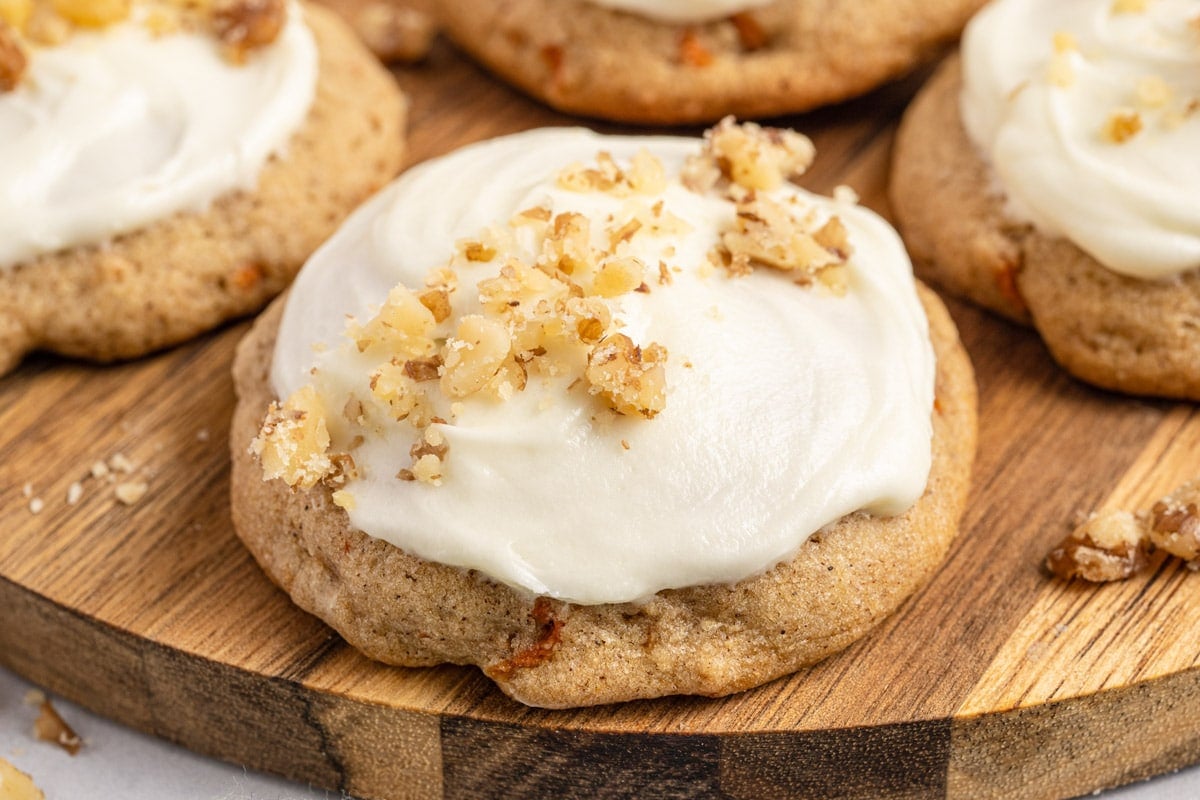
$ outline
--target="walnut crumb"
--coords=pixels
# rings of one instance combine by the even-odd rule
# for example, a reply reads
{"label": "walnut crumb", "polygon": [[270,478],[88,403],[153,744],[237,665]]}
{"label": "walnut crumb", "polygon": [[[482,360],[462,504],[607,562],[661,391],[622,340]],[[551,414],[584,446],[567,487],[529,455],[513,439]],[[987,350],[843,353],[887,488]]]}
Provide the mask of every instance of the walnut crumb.
{"label": "walnut crumb", "polygon": [[1047,567],[1058,577],[1069,578],[1078,576],[1090,581],[1107,581],[1125,579],[1147,564],[1147,555],[1156,548],[1185,561],[1190,569],[1200,568],[1200,479],[1183,485],[1156,503],[1149,512],[1106,511],[1088,516],[1047,558]]}
{"label": "walnut crumb", "polygon": [[622,415],[638,415],[651,419],[665,408],[666,392],[665,363],[668,351],[657,343],[644,348],[638,347],[627,335],[618,333],[605,338],[589,354],[585,376],[592,392],[606,398],[611,409]]}
{"label": "walnut crumb", "polygon": [[431,51],[438,32],[436,24],[432,16],[412,8],[396,5],[390,2],[369,2],[351,19],[354,30],[376,57],[385,62],[416,63],[425,59]]}
{"label": "walnut crumb", "polygon": [[141,501],[148,491],[148,484],[140,481],[128,481],[117,484],[114,490],[115,497],[124,505],[133,505]]}
{"label": "walnut crumb", "polygon": [[284,0],[217,0],[213,6],[212,17],[213,30],[225,48],[226,56],[234,63],[243,63],[250,52],[273,43],[281,32],[286,21],[286,8]]}
{"label": "walnut crumb", "polygon": [[571,191],[582,192],[600,191],[621,197],[636,194],[660,194],[666,187],[666,173],[662,162],[643,148],[635,154],[627,168],[622,168],[609,152],[599,152],[595,166],[579,164],[570,165],[559,173],[557,182],[560,187]]}
{"label": "walnut crumb", "polygon": [[56,744],[72,756],[76,755],[82,747],[83,743],[81,739],[59,714],[48,698],[43,698],[39,705],[39,714],[34,723],[34,734],[38,740],[50,742]]}
{"label": "walnut crumb", "polygon": [[1155,546],[1189,562],[1200,562],[1200,481],[1195,481],[1181,487],[1154,505],[1151,511],[1152,519],[1149,531],[1149,539]]}
{"label": "walnut crumb", "polygon": [[1105,140],[1114,144],[1123,144],[1135,136],[1144,128],[1141,116],[1136,110],[1128,109],[1116,109],[1109,115],[1102,130],[1102,135]]}
{"label": "walnut crumb", "polygon": [[792,130],[762,127],[754,123],[738,123],[733,116],[726,118],[705,133],[704,148],[700,155],[689,157],[681,176],[686,187],[701,193],[720,187],[723,181],[751,190],[769,190],[777,188],[785,181],[799,177],[810,167],[815,157],[815,148],[810,139]]}
{"label": "walnut crumb", "polygon": [[816,276],[828,269],[846,264],[853,253],[846,228],[838,217],[831,217],[817,227],[813,219],[796,217],[785,205],[762,195],[737,204],[736,227],[721,236],[722,247],[714,255],[714,263],[722,264],[734,275],[746,275],[753,266],[764,266],[805,276]]}
{"label": "walnut crumb", "polygon": [[1146,552],[1143,542],[1145,531],[1143,522],[1134,514],[1123,511],[1105,511],[1091,515],[1059,544],[1046,558],[1046,566],[1055,575],[1064,579],[1079,577],[1092,582],[1106,582],[1126,579],[1146,564]]}
{"label": "walnut crumb", "polygon": [[28,66],[25,54],[17,39],[15,31],[5,22],[0,19],[0,94],[14,90],[20,83]]}

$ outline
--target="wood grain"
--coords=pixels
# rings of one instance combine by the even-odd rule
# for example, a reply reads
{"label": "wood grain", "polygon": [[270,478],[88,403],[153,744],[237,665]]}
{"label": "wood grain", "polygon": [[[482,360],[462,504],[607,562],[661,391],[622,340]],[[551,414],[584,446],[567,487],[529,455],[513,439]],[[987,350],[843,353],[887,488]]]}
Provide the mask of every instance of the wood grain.
{"label": "wood grain", "polygon": [[[48,688],[120,721],[219,757],[370,798],[481,797],[1063,797],[1140,778],[1200,761],[1200,579],[1167,562],[1123,585],[1096,588],[1051,581],[1040,570],[1041,557],[1078,510],[1143,505],[1196,471],[1200,413],[1190,406],[1127,399],[1089,389],[1059,372],[1031,333],[954,302],[950,306],[977,367],[981,391],[981,449],[963,534],[933,582],[866,639],[815,667],[739,696],[724,699],[676,698],[567,712],[527,709],[505,698],[474,670],[451,667],[407,671],[369,663],[268,583],[230,532],[225,441],[234,398],[227,368],[244,323],[157,357],[106,369],[37,357],[0,383],[0,662]],[[523,99],[441,45],[426,64],[397,73],[413,101],[411,159],[422,160],[480,138],[539,125],[579,124]],[[895,120],[918,83],[915,79],[842,107],[785,121],[814,135],[820,155],[807,184],[820,191],[848,182],[876,209],[887,213],[884,184]],[[90,464],[120,452],[151,489],[142,502],[126,507],[114,499],[112,484],[89,477]],[[68,488],[78,480],[84,489],[78,504],[67,504]],[[46,506],[31,514],[25,484]]]}

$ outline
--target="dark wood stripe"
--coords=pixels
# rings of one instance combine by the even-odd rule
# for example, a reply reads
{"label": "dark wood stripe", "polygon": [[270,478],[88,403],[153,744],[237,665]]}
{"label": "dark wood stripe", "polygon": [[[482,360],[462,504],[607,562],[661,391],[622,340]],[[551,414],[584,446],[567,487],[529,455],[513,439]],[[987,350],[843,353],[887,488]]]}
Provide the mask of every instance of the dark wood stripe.
{"label": "dark wood stripe", "polygon": [[441,725],[444,790],[446,800],[475,800],[482,797],[533,800],[584,797],[599,800],[673,800],[683,798],[711,800],[724,796],[720,793],[721,747],[718,737],[698,735],[640,735],[599,733],[536,728],[446,716]]}

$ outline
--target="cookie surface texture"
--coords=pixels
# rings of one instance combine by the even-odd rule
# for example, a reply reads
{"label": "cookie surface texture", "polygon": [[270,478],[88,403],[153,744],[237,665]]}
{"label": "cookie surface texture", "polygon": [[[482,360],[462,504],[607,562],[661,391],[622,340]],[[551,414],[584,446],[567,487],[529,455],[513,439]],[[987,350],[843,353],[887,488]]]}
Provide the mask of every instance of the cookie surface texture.
{"label": "cookie surface texture", "polygon": [[976,438],[975,393],[972,369],[948,314],[932,292],[920,286],[937,361],[932,470],[925,493],[907,513],[887,519],[852,513],[804,544],[791,560],[736,584],[661,591],[646,604],[575,605],[521,593],[464,570],[425,561],[354,529],[325,486],[293,493],[282,481],[263,482],[261,465],[247,451],[273,395],[267,378],[283,303],[281,298],[261,317],[240,347],[234,371],[239,400],[231,431],[233,516],[237,532],[270,577],[301,606],[333,626],[348,642],[372,658],[397,665],[476,664],[509,695],[527,704],[546,707],[574,707],[677,694],[725,695],[761,684],[843,649],[897,608],[939,565],[954,536],[965,502]]}
{"label": "cookie surface texture", "polygon": [[711,121],[726,115],[761,117],[801,111],[855,97],[912,69],[957,35],[970,15],[983,4],[978,0],[903,0],[899,2],[782,0],[712,22],[682,25],[659,21],[594,5],[586,0],[448,0],[438,5],[446,32],[460,46],[501,77],[560,111],[653,125]]}
{"label": "cookie surface texture", "polygon": [[303,8],[319,48],[319,75],[315,99],[303,126],[293,135],[284,154],[272,158],[261,171],[255,190],[227,193],[201,213],[181,213],[96,246],[83,246],[56,252],[0,270],[0,375],[13,368],[25,354],[36,349],[102,361],[135,357],[183,341],[228,320],[258,310],[285,287],[308,256],[358,204],[395,174],[402,158],[405,102],[394,82],[339,19],[323,8],[307,5]]}
{"label": "cookie surface texture", "polygon": [[1075,376],[1101,387],[1129,393],[1200,400],[1200,269],[1164,280],[1141,280],[1123,276],[1107,269],[1068,240],[1039,232],[1005,214],[1005,197],[990,168],[967,135],[960,116],[961,67],[958,57],[948,60],[912,104],[897,138],[891,184],[892,207],[919,276],[1008,318],[1035,327],[1055,359]]}

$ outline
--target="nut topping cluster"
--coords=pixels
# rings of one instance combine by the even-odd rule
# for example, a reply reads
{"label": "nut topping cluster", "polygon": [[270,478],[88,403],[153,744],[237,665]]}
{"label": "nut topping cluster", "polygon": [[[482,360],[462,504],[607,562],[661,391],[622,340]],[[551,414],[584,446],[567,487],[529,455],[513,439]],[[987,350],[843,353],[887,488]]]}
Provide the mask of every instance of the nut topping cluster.
{"label": "nut topping cluster", "polygon": [[[573,164],[558,172],[556,186],[571,193],[598,193],[621,199],[620,211],[599,219],[542,206],[524,209],[505,222],[457,243],[448,264],[430,271],[421,290],[397,285],[370,319],[349,321],[335,357],[349,360],[365,379],[349,396],[332,388],[316,367],[311,384],[271,407],[251,450],[260,459],[266,479],[281,479],[294,488],[306,489],[321,483],[335,489],[334,502],[351,508],[354,498],[342,487],[356,474],[353,451],[370,437],[405,431],[411,459],[394,475],[398,480],[439,485],[445,477],[453,436],[446,436],[468,400],[507,403],[536,380],[542,388],[587,394],[602,412],[650,421],[666,408],[668,350],[658,342],[637,342],[623,327],[621,304],[636,295],[669,290],[681,268],[668,263],[675,253],[673,238],[692,233],[691,225],[668,209],[668,170],[658,158],[642,150],[626,164],[601,151],[592,164]],[[729,118],[707,134],[702,153],[688,162],[680,178],[689,191],[716,197],[732,206],[728,230],[714,231],[714,254],[734,277],[761,265],[789,273],[804,285],[817,278],[839,295],[846,287],[839,275],[852,253],[845,227],[836,216],[821,220],[797,200],[778,200],[768,192],[805,171],[814,156],[811,142],[798,134],[737,124]],[[459,273],[469,268],[475,275],[483,264],[487,274],[470,288],[460,286]],[[648,248],[663,254],[656,264],[643,261]]]}
{"label": "nut topping cluster", "polygon": [[1156,503],[1148,512],[1104,511],[1092,514],[1057,546],[1047,557],[1046,566],[1053,574],[1064,579],[1079,577],[1092,582],[1106,582],[1128,578],[1147,565],[1149,556],[1157,548],[1186,562],[1191,570],[1200,569],[1200,481],[1194,481],[1180,487]]}
{"label": "nut topping cluster", "polygon": [[154,35],[165,35],[181,31],[208,32],[220,42],[225,57],[233,63],[243,63],[251,51],[268,45],[276,40],[286,21],[286,0],[0,0],[0,94],[15,89],[21,82],[35,48],[62,45],[77,30],[101,29],[132,19],[140,20]]}

